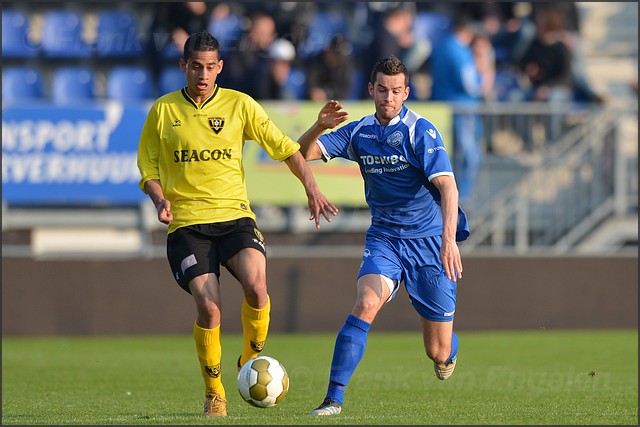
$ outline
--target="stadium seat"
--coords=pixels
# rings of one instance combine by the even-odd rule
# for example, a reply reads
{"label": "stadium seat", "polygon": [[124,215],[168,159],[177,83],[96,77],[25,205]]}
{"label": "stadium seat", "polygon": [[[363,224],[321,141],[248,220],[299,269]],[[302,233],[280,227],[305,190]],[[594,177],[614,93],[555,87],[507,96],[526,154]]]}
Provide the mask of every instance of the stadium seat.
{"label": "stadium seat", "polygon": [[58,105],[72,105],[95,100],[95,80],[93,72],[90,68],[79,66],[71,66],[67,67],[61,67],[54,71],[52,81],[52,101]]}
{"label": "stadium seat", "polygon": [[42,40],[42,51],[45,57],[50,58],[88,58],[91,54],[91,47],[87,44],[83,38],[83,22],[81,13],[73,10],[52,10],[45,12],[43,17]]}
{"label": "stadium seat", "polygon": [[310,58],[318,54],[327,46],[334,35],[339,34],[349,38],[349,26],[347,21],[347,17],[335,11],[320,11],[315,14],[309,26],[306,39],[298,45],[297,56],[302,59]]}
{"label": "stadium seat", "polygon": [[116,66],[109,71],[106,81],[106,98],[112,100],[127,101],[148,100],[154,97],[155,94],[151,75],[147,68],[140,66]]}
{"label": "stadium seat", "polygon": [[160,96],[170,92],[178,90],[186,86],[186,78],[185,73],[181,71],[177,65],[175,66],[167,67],[162,70],[159,76],[158,87]]}
{"label": "stadium seat", "polygon": [[97,13],[97,19],[98,21],[95,51],[98,57],[114,57],[118,58],[140,56],[143,52],[142,42],[139,37],[138,26],[135,15],[127,11],[104,10]]}
{"label": "stadium seat", "polygon": [[163,59],[168,60],[176,60],[176,61],[182,57],[182,51],[177,48],[173,42],[170,39],[166,41],[166,43],[161,49],[161,55]]}
{"label": "stadium seat", "polygon": [[3,103],[18,103],[24,101],[29,102],[38,99],[44,99],[44,92],[43,77],[41,71],[35,67],[25,66],[10,66],[8,67],[3,67],[2,74],[2,99]]}
{"label": "stadium seat", "polygon": [[30,41],[29,32],[29,15],[24,12],[16,10],[6,10],[2,9],[2,57],[8,59],[15,58],[20,59],[36,57],[39,53],[39,47]]}

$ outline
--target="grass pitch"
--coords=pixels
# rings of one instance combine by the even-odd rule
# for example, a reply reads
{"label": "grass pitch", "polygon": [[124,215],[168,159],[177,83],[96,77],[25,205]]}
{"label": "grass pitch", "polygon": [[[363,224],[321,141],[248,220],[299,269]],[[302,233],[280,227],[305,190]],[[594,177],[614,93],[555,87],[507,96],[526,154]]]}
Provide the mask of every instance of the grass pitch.
{"label": "grass pitch", "polygon": [[2,425],[194,425],[215,424],[276,425],[382,425],[387,424],[442,425],[466,424],[487,425],[525,424],[570,425],[638,425],[638,331],[541,331],[459,332],[460,352],[455,374],[445,382],[435,379],[431,363],[424,354],[419,333],[370,333],[366,352],[346,392],[346,401],[341,415],[314,419],[307,414],[322,401],[327,384],[335,334],[284,335],[271,333],[263,354],[278,358],[289,372],[290,389],[284,401],[276,407],[263,409],[253,407],[242,401],[235,384],[236,360],[241,348],[241,337],[222,334],[223,354],[223,377],[228,399],[228,418],[211,420],[202,416],[203,385],[191,336],[90,337],[68,338],[2,338]]}

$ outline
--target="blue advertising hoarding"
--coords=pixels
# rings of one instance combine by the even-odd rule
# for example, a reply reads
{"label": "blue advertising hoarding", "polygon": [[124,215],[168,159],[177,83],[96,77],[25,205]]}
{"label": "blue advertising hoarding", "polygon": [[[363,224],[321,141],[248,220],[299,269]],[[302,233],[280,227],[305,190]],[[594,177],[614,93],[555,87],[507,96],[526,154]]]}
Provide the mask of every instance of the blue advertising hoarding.
{"label": "blue advertising hoarding", "polygon": [[116,101],[100,104],[88,104],[84,106],[62,108],[46,104],[3,107],[2,128],[2,199],[11,204],[40,205],[109,205],[136,204],[147,197],[138,187],[140,176],[137,166],[137,148],[140,132],[150,105],[125,105]]}

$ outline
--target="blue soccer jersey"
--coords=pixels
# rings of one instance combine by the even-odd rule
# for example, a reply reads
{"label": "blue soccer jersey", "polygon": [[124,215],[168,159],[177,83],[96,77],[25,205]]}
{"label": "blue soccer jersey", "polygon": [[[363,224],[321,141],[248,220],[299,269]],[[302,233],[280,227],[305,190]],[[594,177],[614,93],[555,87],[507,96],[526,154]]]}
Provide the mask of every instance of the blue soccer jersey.
{"label": "blue soccer jersey", "polygon": [[[364,180],[366,200],[369,206],[372,218],[370,230],[380,232],[393,237],[404,238],[419,238],[442,234],[442,217],[439,192],[431,180],[440,175],[454,175],[441,135],[433,124],[404,105],[399,115],[391,120],[387,126],[381,125],[374,115],[366,116],[358,121],[351,122],[332,132],[322,135],[318,141],[325,161],[338,157],[357,162]],[[464,240],[469,234],[466,216],[459,207],[457,241]]]}

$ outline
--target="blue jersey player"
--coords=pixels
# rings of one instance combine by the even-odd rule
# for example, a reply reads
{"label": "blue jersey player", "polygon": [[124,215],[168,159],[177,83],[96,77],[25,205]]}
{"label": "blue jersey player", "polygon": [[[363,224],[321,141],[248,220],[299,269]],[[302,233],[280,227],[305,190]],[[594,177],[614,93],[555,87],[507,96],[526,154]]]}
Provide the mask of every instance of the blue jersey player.
{"label": "blue jersey player", "polygon": [[453,332],[457,279],[462,277],[463,266],[457,242],[469,237],[468,220],[458,204],[458,191],[451,165],[440,134],[434,125],[403,105],[409,94],[407,69],[398,58],[392,56],[376,62],[367,88],[375,103],[375,113],[326,133],[349,118],[338,101],[330,101],[322,108],[315,123],[300,139],[301,150],[307,161],[344,158],[358,163],[365,184],[365,195],[372,219],[366,234],[365,247],[357,279],[357,295],[355,303],[336,339],[331,367],[328,391],[322,404],[310,413],[316,416],[340,414],[343,405],[345,389],[364,353],[369,329],[379,310],[395,296],[400,284],[404,284],[412,305],[420,316],[426,354],[434,363],[435,376],[442,380],[449,378],[455,369],[458,346],[457,335]]}

